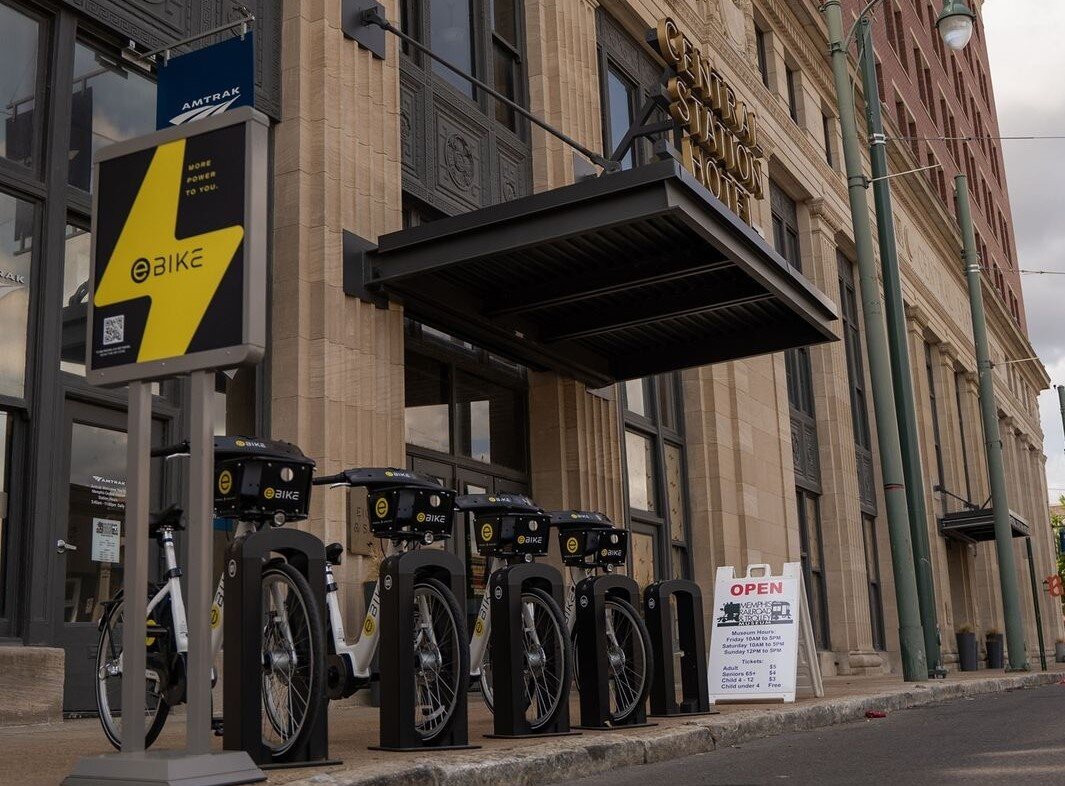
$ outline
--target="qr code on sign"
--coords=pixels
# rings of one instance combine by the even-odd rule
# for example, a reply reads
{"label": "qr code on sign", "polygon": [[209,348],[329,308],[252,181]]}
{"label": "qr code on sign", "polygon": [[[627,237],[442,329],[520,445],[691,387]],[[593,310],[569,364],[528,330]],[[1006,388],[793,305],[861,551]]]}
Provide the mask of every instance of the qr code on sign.
{"label": "qr code on sign", "polygon": [[124,340],[124,315],[105,317],[103,324],[103,334],[102,343],[106,346],[122,343]]}

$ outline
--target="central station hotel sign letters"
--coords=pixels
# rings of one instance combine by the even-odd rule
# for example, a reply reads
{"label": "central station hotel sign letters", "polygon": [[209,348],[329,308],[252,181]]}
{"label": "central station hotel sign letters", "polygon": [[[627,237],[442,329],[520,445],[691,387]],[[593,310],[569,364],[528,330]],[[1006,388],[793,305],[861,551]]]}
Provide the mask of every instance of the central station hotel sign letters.
{"label": "central station hotel sign letters", "polygon": [[682,133],[681,149],[682,163],[698,181],[748,224],[752,223],[751,200],[762,198],[763,153],[759,146],[757,118],[699,49],[680,31],[674,21],[668,17],[659,21],[656,28],[649,32],[647,39],[673,72],[666,83],[670,114]]}

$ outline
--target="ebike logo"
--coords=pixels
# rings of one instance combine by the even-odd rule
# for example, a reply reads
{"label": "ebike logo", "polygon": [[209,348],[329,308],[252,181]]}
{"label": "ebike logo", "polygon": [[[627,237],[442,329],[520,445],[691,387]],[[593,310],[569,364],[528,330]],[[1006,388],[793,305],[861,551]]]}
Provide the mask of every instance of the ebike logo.
{"label": "ebike logo", "polygon": [[229,494],[233,486],[233,478],[231,472],[228,470],[223,470],[219,475],[217,484],[218,490],[221,494],[225,495]]}
{"label": "ebike logo", "polygon": [[494,529],[490,523],[485,523],[482,527],[480,532],[482,541],[486,542],[491,541],[494,535]]}
{"label": "ebike logo", "polygon": [[389,513],[389,505],[387,499],[380,497],[375,504],[375,513],[378,518],[384,518]]}
{"label": "ebike logo", "polygon": [[217,605],[213,605],[211,609],[210,618],[210,627],[215,630],[219,625],[221,621],[221,613],[220,609]]}
{"label": "ebike logo", "polygon": [[373,636],[376,626],[373,617],[368,615],[365,619],[364,623],[363,628],[364,635],[369,636]]}
{"label": "ebike logo", "polygon": [[132,281],[136,284],[143,284],[151,277],[160,277],[201,268],[203,267],[203,247],[196,247],[170,251],[166,253],[149,257],[143,256],[136,258],[131,266],[130,274]]}
{"label": "ebike logo", "polygon": [[483,619],[478,618],[475,624],[474,633],[474,637],[480,637],[484,635],[485,625]]}
{"label": "ebike logo", "polygon": [[526,536],[524,535],[519,535],[517,539],[517,543],[520,545],[524,545],[526,541]]}
{"label": "ebike logo", "polygon": [[426,514],[423,512],[419,512],[416,517],[416,521],[419,523],[424,523],[424,522],[426,518]]}
{"label": "ebike logo", "polygon": [[275,490],[271,487],[267,487],[263,492],[264,499],[271,500],[275,497]]}
{"label": "ebike logo", "polygon": [[566,542],[566,548],[567,552],[573,554],[578,552],[579,548],[579,540],[575,537],[570,537]]}
{"label": "ebike logo", "polygon": [[295,490],[274,489],[273,487],[267,487],[263,492],[263,497],[268,500],[276,500],[299,501],[299,492]]}
{"label": "ebike logo", "polygon": [[605,558],[612,558],[619,559],[623,558],[624,554],[622,549],[604,549],[606,548],[600,550],[600,555]]}

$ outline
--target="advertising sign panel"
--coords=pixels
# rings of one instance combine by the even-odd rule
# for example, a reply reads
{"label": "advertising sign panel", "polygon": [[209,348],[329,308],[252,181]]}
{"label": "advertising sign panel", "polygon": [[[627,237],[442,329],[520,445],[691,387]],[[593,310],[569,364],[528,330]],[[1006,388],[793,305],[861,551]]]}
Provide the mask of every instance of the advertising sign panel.
{"label": "advertising sign panel", "polygon": [[[787,563],[782,576],[771,576],[769,565],[750,566],[745,577],[736,577],[733,567],[718,568],[715,587],[708,683],[711,701],[781,699],[789,702],[795,699],[799,659],[799,643],[803,640],[807,664],[816,670],[816,658],[802,584],[802,574],[798,563]],[[815,687],[820,681],[819,675],[814,680]]]}
{"label": "advertising sign panel", "polygon": [[213,116],[244,106],[254,106],[255,85],[253,36],[249,33],[160,62],[158,69],[157,94],[157,128],[162,129]]}
{"label": "advertising sign panel", "polygon": [[249,106],[217,116],[106,147],[97,155],[93,215],[93,257],[87,341],[87,378],[92,384],[107,385],[161,378],[203,369],[233,367],[261,359],[265,340],[266,175],[267,120]]}

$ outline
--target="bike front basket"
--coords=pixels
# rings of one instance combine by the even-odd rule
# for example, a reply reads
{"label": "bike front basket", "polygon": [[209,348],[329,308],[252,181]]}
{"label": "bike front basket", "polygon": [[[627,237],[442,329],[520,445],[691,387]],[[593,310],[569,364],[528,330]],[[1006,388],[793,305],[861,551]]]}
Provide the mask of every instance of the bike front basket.
{"label": "bike front basket", "polygon": [[444,488],[404,487],[400,486],[369,493],[367,497],[371,530],[378,537],[394,539],[409,539],[426,541],[426,535],[430,541],[452,536],[454,520],[454,499],[457,492]]}
{"label": "bike front basket", "polygon": [[564,511],[550,514],[550,523],[557,527],[561,555],[564,564],[569,567],[596,568],[611,568],[624,565],[627,559],[629,540],[629,531],[615,527],[608,517],[598,512],[574,511]]}
{"label": "bike front basket", "polygon": [[310,501],[311,483],[315,462],[304,455],[298,447],[290,443],[249,437],[225,437],[215,437],[214,503],[216,516],[247,521],[277,521],[282,515],[285,523],[307,519]]}

